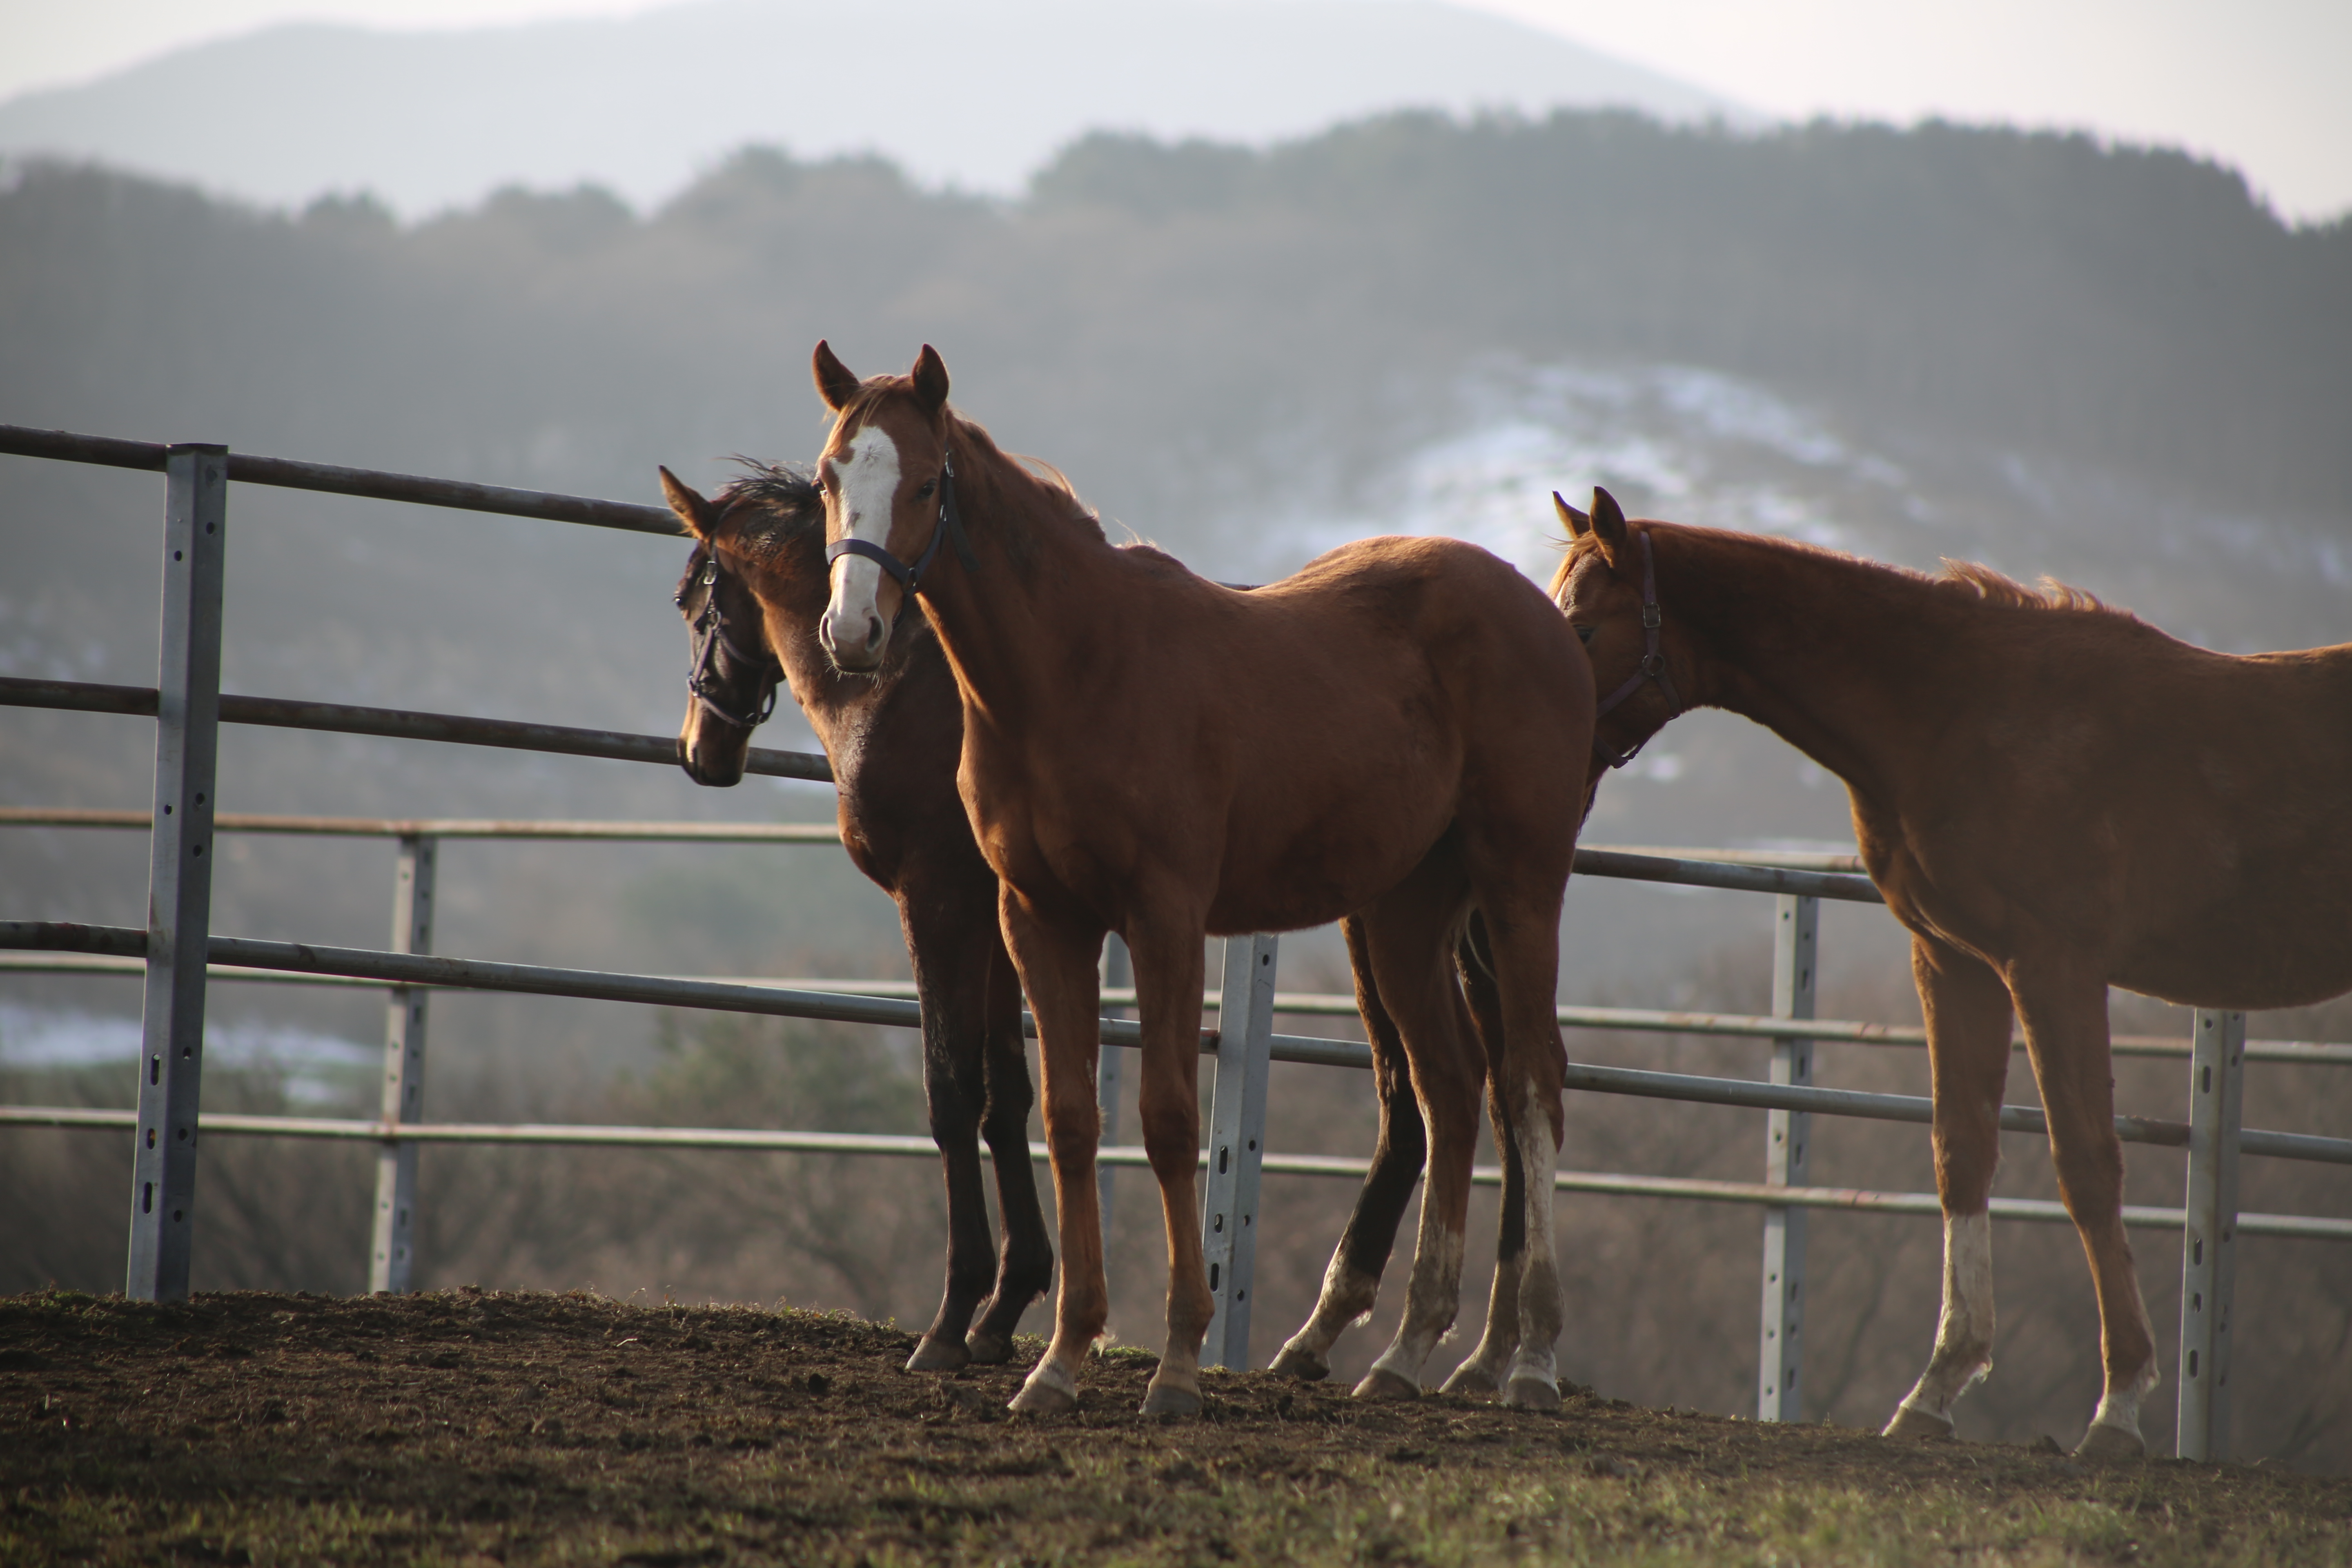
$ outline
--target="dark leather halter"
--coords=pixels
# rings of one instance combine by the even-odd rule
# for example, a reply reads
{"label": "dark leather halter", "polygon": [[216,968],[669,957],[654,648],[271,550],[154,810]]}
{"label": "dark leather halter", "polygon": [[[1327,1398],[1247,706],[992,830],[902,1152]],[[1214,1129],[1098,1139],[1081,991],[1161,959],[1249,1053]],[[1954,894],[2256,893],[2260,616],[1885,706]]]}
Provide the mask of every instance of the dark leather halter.
{"label": "dark leather halter", "polygon": [[911,596],[920,593],[923,578],[939,552],[943,540],[951,542],[959,560],[967,571],[977,571],[978,563],[956,505],[951,448],[945,453],[939,483],[940,507],[934,532],[921,556],[909,567],[879,543],[847,536],[826,545],[827,567],[845,554],[873,560]]}
{"label": "dark leather halter", "polygon": [[[737,728],[752,731],[771,717],[776,705],[778,687],[783,674],[780,662],[763,649],[758,658],[746,651],[730,637],[718,590],[725,574],[715,553],[708,552],[699,582],[705,595],[702,606],[691,624],[694,651],[687,686],[698,705],[716,720]],[[738,668],[758,668],[760,674],[758,693],[751,709],[738,713],[722,704],[724,679],[718,661],[721,653]],[[678,604],[683,609],[686,595],[679,595]]]}
{"label": "dark leather halter", "polygon": [[[1663,618],[1656,594],[1654,554],[1650,532],[1645,529],[1640,536],[1643,558],[1642,621],[1645,631],[1645,652],[1638,667],[1595,710],[1596,722],[1631,697],[1646,681],[1656,681],[1670,706],[1669,720],[1679,714],[1683,708],[1667,671],[1661,647]],[[1599,739],[1597,728],[1593,743],[1595,753],[1612,769],[1622,769],[1637,756],[1655,730],[1621,753],[1613,752]]]}

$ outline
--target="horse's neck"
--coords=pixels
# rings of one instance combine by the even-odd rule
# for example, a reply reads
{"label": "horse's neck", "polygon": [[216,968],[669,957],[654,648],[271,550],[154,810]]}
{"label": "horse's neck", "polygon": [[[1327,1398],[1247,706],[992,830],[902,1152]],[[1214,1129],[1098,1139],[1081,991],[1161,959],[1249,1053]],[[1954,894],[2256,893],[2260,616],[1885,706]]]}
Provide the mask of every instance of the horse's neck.
{"label": "horse's neck", "polygon": [[1764,542],[1707,542],[1727,558],[1694,575],[1701,585],[1684,594],[1709,649],[1694,702],[1724,708],[1764,725],[1862,793],[1883,797],[1899,784],[1902,758],[1917,753],[1916,731],[1939,722],[1936,648],[1947,635],[1955,609],[1932,585],[1843,558],[1792,552]]}
{"label": "horse's neck", "polygon": [[[1050,505],[1037,506],[1016,479],[973,496],[962,513],[979,564],[976,572],[960,563],[926,579],[922,603],[964,698],[967,731],[1024,729],[1037,717],[1061,710],[1074,647],[1107,648],[1116,645],[1100,622],[1116,613],[1117,554],[1092,528]],[[1015,521],[1011,509],[1019,506],[1025,513]]]}
{"label": "horse's neck", "polygon": [[817,638],[816,628],[824,610],[829,588],[821,561],[822,535],[816,539],[817,564],[806,564],[783,580],[778,605],[787,636],[776,637],[772,625],[771,643],[778,651],[792,694],[829,753],[835,752],[837,741],[862,726],[904,665],[904,649],[895,646],[883,668],[871,675],[845,675],[837,669]]}

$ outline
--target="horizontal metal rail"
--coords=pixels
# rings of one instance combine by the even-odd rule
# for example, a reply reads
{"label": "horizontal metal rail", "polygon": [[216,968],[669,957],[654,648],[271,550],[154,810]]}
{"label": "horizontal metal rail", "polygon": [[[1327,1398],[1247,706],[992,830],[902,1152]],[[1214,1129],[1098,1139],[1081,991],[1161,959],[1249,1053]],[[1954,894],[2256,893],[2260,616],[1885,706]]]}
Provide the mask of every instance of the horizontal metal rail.
{"label": "horizontal metal rail", "polygon": [[1576,874],[1694,887],[1804,896],[1844,901],[1883,903],[1883,897],[1866,877],[1632,853],[1602,848],[1579,848],[1573,864]]}
{"label": "horizontal metal rail", "polygon": [[[358,706],[222,694],[218,712],[223,722],[476,745],[677,766],[677,739],[528,722]],[[18,706],[154,717],[158,704],[154,689],[0,676],[0,706]],[[824,755],[753,748],[747,758],[747,773],[827,783],[833,778]]]}
{"label": "horizontal metal rail", "polygon": [[[1787,1020],[1764,1016],[1568,1005],[1559,1005],[1555,1014],[1561,1026],[1600,1032],[1640,1032],[1759,1038],[1782,1037],[1790,1032]],[[135,976],[144,973],[142,961],[83,953],[0,951],[0,973]],[[1843,1020],[1807,1020],[1806,1037],[1821,1042],[1916,1047],[1926,1045],[1923,1028]],[[719,983],[912,999],[918,993],[912,980],[853,980],[742,976],[704,976]],[[381,989],[405,982],[214,963],[208,973],[216,981]],[[2247,1059],[2304,1065],[2352,1066],[2352,1046],[2326,1042],[2248,1041]],[[1273,1011],[1298,1016],[1358,1016],[1355,998],[1334,994],[1276,993]],[[2184,1058],[2191,1052],[2188,1043],[2162,1037],[2116,1036],[2111,1043],[2114,1054],[2123,1057]],[[1098,998],[1104,1006],[1135,1006],[1139,999],[1133,988],[1103,988]],[[1204,994],[1204,1009],[1214,1011],[1222,998]]]}
{"label": "horizontal metal rail", "polygon": [[[409,1142],[445,1144],[618,1147],[715,1152],[882,1155],[936,1159],[936,1142],[919,1135],[725,1129],[525,1123],[412,1123],[206,1112],[198,1119],[202,1134],[377,1142]],[[1941,1213],[1936,1194],[1561,1171],[1554,1175],[1558,1190],[1590,1194],[1912,1215]],[[70,1107],[0,1106],[0,1126],[129,1131],[137,1124],[134,1110]],[[2352,1239],[2352,1219],[2245,1214],[2238,1217],[2242,1234],[2318,1239]],[[1268,1154],[1262,1168],[1268,1173],[1361,1180],[1370,1168],[1362,1157]],[[2042,1223],[2071,1224],[2063,1204],[2048,1200],[1994,1198],[1990,1205],[1995,1218]],[[2180,1209],[2126,1205],[2122,1215],[2126,1226],[2180,1231],[2184,1215]],[[1149,1167],[1148,1152],[1139,1146],[1107,1146],[1097,1152],[1097,1163],[1117,1167]],[[1474,1184],[1494,1187],[1503,1182],[1500,1166],[1478,1166],[1471,1173]],[[1050,1158],[1046,1144],[1032,1142],[1031,1159],[1045,1163]]]}
{"label": "horizontal metal rail", "polygon": [[[770,984],[641,975],[215,936],[208,948],[212,961],[261,969],[340,975],[455,989],[492,991],[742,1012],[913,1028],[919,1026],[919,1005],[910,1000],[833,991],[784,989]],[[1682,1101],[1919,1123],[1932,1121],[1932,1101],[1925,1098],[1570,1063],[1567,1088]],[[66,951],[126,958],[143,957],[147,933],[134,929],[62,922],[0,921],[0,950]],[[2240,1134],[2243,1152],[2352,1165],[2352,1140],[2251,1131]],[[1274,1060],[1363,1068],[1370,1066],[1370,1047],[1357,1042],[1276,1035],[1271,1054]],[[2185,1148],[2190,1136],[2187,1124],[2120,1115],[2114,1121],[2123,1141]],[[2047,1133],[2044,1113],[2034,1108],[2008,1106],[2000,1116],[2002,1131]],[[1142,1026],[1133,1020],[1103,1019],[1100,1037],[1106,1045],[1139,1046]],[[1214,1050],[1215,1031],[1202,1030],[1203,1050]]]}
{"label": "horizontal metal rail", "polygon": [[[746,1013],[919,1029],[920,1006],[913,1000],[832,990],[789,990],[771,984],[644,975],[214,935],[207,952],[213,963],[253,969],[457,990],[496,992]],[[0,921],[0,950],[82,952],[124,959],[143,959],[148,933],[137,929],[65,922]],[[1370,1067],[1370,1047],[1356,1042],[1275,1035],[1272,1058],[1317,1065]],[[1105,1045],[1139,1047],[1142,1026],[1135,1020],[1102,1019],[1100,1038]],[[1214,1051],[1217,1031],[1202,1030],[1202,1051]],[[1024,1011],[1024,1030],[1034,1037],[1034,1019]]]}
{"label": "horizontal metal rail", "polygon": [[[235,453],[227,455],[227,478],[231,481],[567,522],[667,537],[684,537],[677,518],[667,508]],[[16,426],[0,426],[0,453],[157,472],[164,470],[165,445]]]}
{"label": "horizontal metal rail", "polygon": [[[751,843],[840,845],[839,827],[831,824],[446,818],[361,818],[223,813],[213,818],[215,831],[272,835],[380,838],[422,837],[455,839]],[[0,826],[148,830],[152,821],[147,812],[112,809],[0,806]]]}

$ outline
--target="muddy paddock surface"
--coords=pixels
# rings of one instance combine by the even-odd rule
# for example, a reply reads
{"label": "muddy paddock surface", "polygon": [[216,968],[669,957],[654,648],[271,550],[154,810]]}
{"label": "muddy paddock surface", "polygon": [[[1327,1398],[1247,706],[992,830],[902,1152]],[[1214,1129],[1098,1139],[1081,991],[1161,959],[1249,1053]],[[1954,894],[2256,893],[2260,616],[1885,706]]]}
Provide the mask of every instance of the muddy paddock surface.
{"label": "muddy paddock surface", "polygon": [[1572,1392],[1559,1414],[1525,1414],[1442,1396],[1383,1405],[1265,1374],[1208,1374],[1203,1417],[1167,1422],[1136,1415],[1152,1358],[1116,1350],[1092,1360],[1077,1415],[1043,1420],[1007,1415],[1018,1368],[917,1375],[899,1370],[914,1342],[898,1329],[825,1314],[464,1290],[397,1299],[225,1294],[166,1308],[63,1293],[0,1299],[0,1561],[795,1563],[2352,1563],[2352,1481],[2166,1460],[2089,1468],[2047,1448],[1893,1444],[1864,1433],[1646,1410]]}

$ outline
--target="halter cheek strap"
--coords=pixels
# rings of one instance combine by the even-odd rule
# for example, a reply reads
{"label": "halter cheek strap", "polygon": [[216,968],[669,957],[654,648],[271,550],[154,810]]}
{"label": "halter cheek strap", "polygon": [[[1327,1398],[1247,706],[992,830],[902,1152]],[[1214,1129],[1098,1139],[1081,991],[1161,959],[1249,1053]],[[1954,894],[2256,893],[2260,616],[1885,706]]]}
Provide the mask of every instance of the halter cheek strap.
{"label": "halter cheek strap", "polygon": [[951,542],[959,560],[967,571],[976,571],[979,565],[961,518],[956,501],[951,449],[945,454],[940,481],[940,506],[934,531],[922,555],[910,566],[900,561],[883,545],[854,537],[845,537],[827,544],[825,554],[828,566],[844,555],[853,555],[873,561],[909,595],[920,594],[922,582],[944,541]]}
{"label": "halter cheek strap", "polygon": [[[698,705],[717,720],[741,730],[755,729],[773,714],[782,671],[780,662],[763,653],[758,658],[745,652],[730,636],[718,600],[722,570],[715,554],[708,556],[700,581],[705,592],[703,606],[691,626],[695,644],[688,687]],[[739,712],[723,706],[718,698],[722,694],[720,679],[715,667],[717,652],[723,651],[736,665],[761,669],[759,694],[751,709]]]}
{"label": "halter cheek strap", "polygon": [[[1644,529],[1640,536],[1643,558],[1642,621],[1645,631],[1645,652],[1638,667],[1595,710],[1595,720],[1605,716],[1633,695],[1646,681],[1656,681],[1669,704],[1669,720],[1682,711],[1682,705],[1669,676],[1661,647],[1663,616],[1656,595],[1654,553],[1650,531]],[[1600,740],[1596,731],[1593,744],[1596,754],[1612,769],[1622,768],[1637,756],[1651,736],[1645,736],[1622,753],[1613,752]]]}

